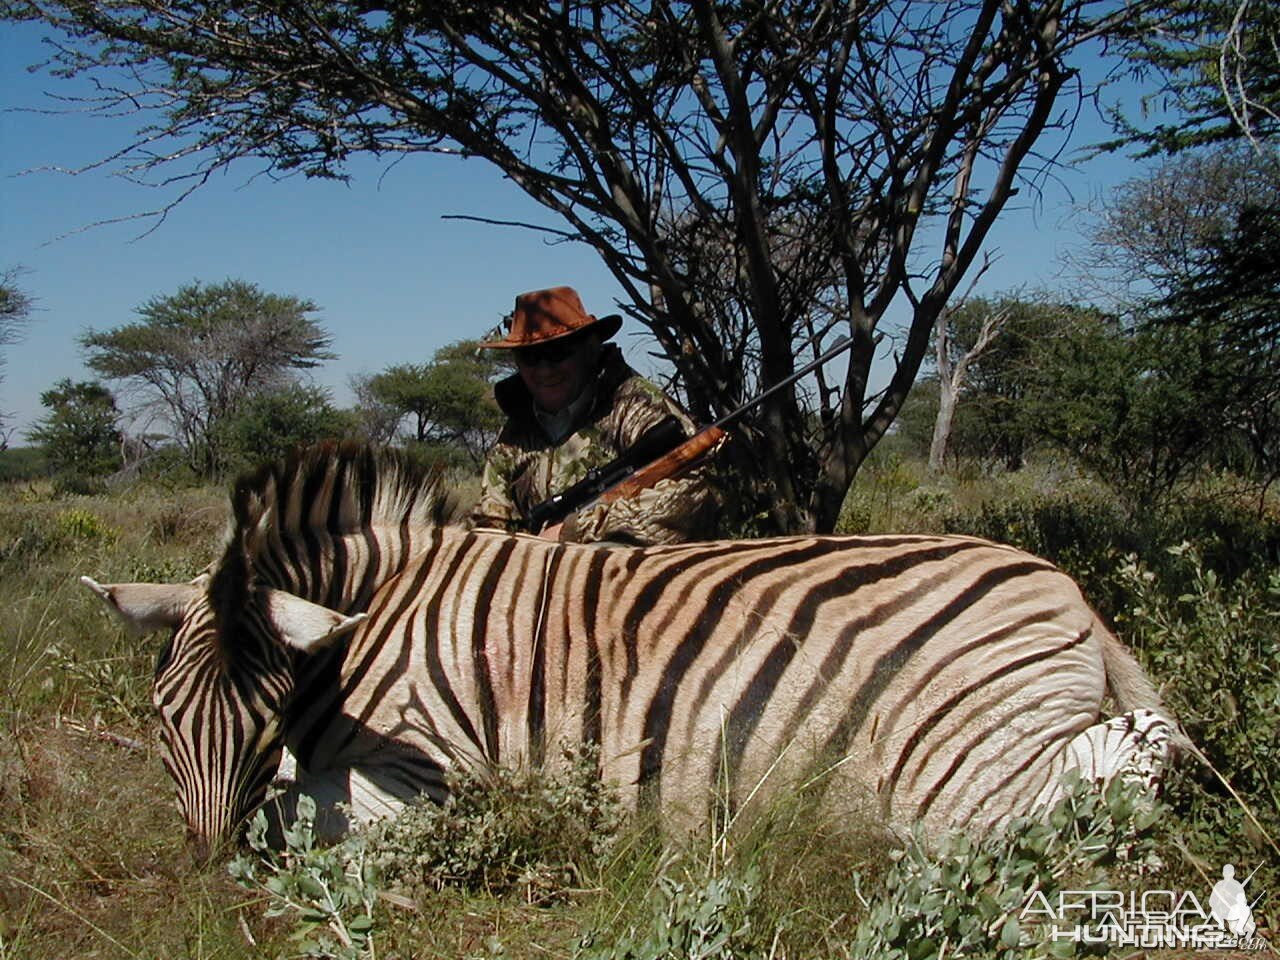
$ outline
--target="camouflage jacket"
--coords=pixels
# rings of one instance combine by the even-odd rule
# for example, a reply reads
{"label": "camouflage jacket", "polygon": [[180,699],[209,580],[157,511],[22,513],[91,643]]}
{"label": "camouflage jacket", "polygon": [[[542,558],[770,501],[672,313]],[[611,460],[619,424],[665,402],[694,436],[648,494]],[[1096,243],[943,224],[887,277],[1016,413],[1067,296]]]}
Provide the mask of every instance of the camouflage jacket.
{"label": "camouflage jacket", "polygon": [[[572,425],[571,434],[554,443],[534,416],[533,400],[517,374],[496,384],[495,397],[508,419],[485,463],[480,500],[471,515],[472,526],[520,530],[530,508],[582,479],[589,470],[607,464],[651,428],[671,414],[679,418],[688,436],[695,430],[692,421],[663,391],[628,367],[617,345],[606,344],[592,398]],[[678,478],[663,480],[632,498],[587,507],[566,519],[560,539],[579,542],[616,541],[643,544],[674,543],[705,536],[713,508],[713,497],[703,469],[694,469]]]}

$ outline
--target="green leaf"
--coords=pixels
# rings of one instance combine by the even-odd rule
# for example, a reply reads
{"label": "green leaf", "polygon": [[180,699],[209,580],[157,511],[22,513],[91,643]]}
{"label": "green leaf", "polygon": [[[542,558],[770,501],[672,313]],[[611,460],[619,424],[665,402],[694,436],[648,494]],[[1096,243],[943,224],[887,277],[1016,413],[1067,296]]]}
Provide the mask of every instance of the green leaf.
{"label": "green leaf", "polygon": [[1010,948],[1016,947],[1020,944],[1021,930],[1018,919],[1014,916],[1010,916],[1003,926],[1000,936],[1000,943],[1004,946]]}
{"label": "green leaf", "polygon": [[1047,950],[1050,955],[1056,958],[1071,958],[1075,956],[1077,951],[1077,945],[1075,941],[1065,940],[1059,940],[1047,944]]}

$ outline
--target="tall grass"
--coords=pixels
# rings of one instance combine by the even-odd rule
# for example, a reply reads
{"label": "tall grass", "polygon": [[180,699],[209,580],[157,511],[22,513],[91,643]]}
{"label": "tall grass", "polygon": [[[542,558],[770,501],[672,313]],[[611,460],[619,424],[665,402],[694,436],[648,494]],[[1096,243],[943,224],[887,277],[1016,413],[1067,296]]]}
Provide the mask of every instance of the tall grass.
{"label": "tall grass", "polygon": [[53,498],[48,487],[27,484],[9,489],[0,517],[0,603],[7,617],[0,639],[0,725],[0,824],[0,957],[64,957],[247,956],[248,950],[237,923],[231,884],[221,873],[194,870],[175,824],[170,785],[156,758],[148,690],[158,639],[126,636],[76,581],[81,574],[120,579],[155,571],[181,573],[212,551],[224,514],[219,491],[188,492],[178,504],[167,496]]}
{"label": "tall grass", "polygon": [[[298,910],[284,909],[265,881],[273,870],[258,865],[257,883],[237,884],[224,862],[198,868],[187,855],[169,781],[158,761],[148,690],[160,637],[129,637],[75,581],[83,573],[102,580],[187,580],[214,557],[227,510],[222,490],[132,491],[113,496],[55,498],[48,489],[26,485],[11,489],[0,509],[0,598],[7,616],[0,646],[0,958],[221,958],[293,956],[328,929]],[[796,791],[748,814],[717,816],[694,833],[676,835],[649,816],[618,818],[605,791],[573,773],[542,778],[525,772],[459,783],[460,802],[445,811],[428,810],[360,838],[373,865],[369,929],[377,957],[553,957],[593,960],[687,957],[807,958],[876,955],[875,939],[930,921],[934,901],[959,931],[977,929],[956,918],[981,909],[978,888],[928,886],[1008,855],[1007,838],[942,847],[903,846],[874,821],[835,816],[812,795]],[[1278,833],[1274,744],[1279,740],[1280,586],[1275,582],[1274,519],[1240,523],[1230,501],[1190,503],[1177,518],[1118,519],[1104,492],[1054,469],[998,479],[979,474],[927,481],[918,464],[901,459],[863,475],[844,517],[853,528],[971,532],[1023,544],[1056,560],[1086,584],[1144,660],[1232,792],[1202,765],[1190,763],[1176,774],[1152,840],[1165,877],[1200,888],[1221,862],[1264,863],[1255,889],[1280,891],[1272,840]],[[1005,923],[965,948],[968,956],[1010,955]],[[279,871],[320,871],[316,854],[302,849],[275,861]],[[1278,923],[1274,897],[1255,909],[1265,933]],[[345,875],[344,847],[333,853],[328,884]],[[1199,550],[1167,551],[1185,538]],[[1032,869],[1038,854],[1019,848]]]}

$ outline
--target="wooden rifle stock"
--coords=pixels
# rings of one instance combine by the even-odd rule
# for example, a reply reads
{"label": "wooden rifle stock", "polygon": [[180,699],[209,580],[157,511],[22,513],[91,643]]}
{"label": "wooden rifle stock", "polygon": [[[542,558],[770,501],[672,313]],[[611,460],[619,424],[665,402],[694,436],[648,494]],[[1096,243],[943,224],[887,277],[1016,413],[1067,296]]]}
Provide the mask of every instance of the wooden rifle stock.
{"label": "wooden rifle stock", "polygon": [[717,426],[711,425],[700,430],[671,451],[632,473],[623,480],[603,491],[598,498],[599,502],[610,503],[631,497],[664,479],[675,476],[701,459],[727,435],[725,431]]}

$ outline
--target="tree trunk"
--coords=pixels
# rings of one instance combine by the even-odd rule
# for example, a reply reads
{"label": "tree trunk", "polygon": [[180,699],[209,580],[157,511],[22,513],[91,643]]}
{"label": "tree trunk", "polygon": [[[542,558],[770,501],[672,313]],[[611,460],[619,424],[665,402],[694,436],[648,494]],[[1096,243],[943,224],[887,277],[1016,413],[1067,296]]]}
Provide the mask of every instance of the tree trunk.
{"label": "tree trunk", "polygon": [[929,454],[928,471],[932,476],[942,472],[953,425],[956,403],[956,391],[951,379],[939,377],[939,408],[935,421]]}
{"label": "tree trunk", "polygon": [[943,309],[935,321],[935,352],[939,384],[939,406],[930,447],[928,473],[934,476],[942,472],[953,427],[956,407],[970,365],[984,353],[998,335],[1009,315],[1009,309],[996,310],[985,317],[974,346],[953,363],[951,357],[950,321],[956,310]]}

